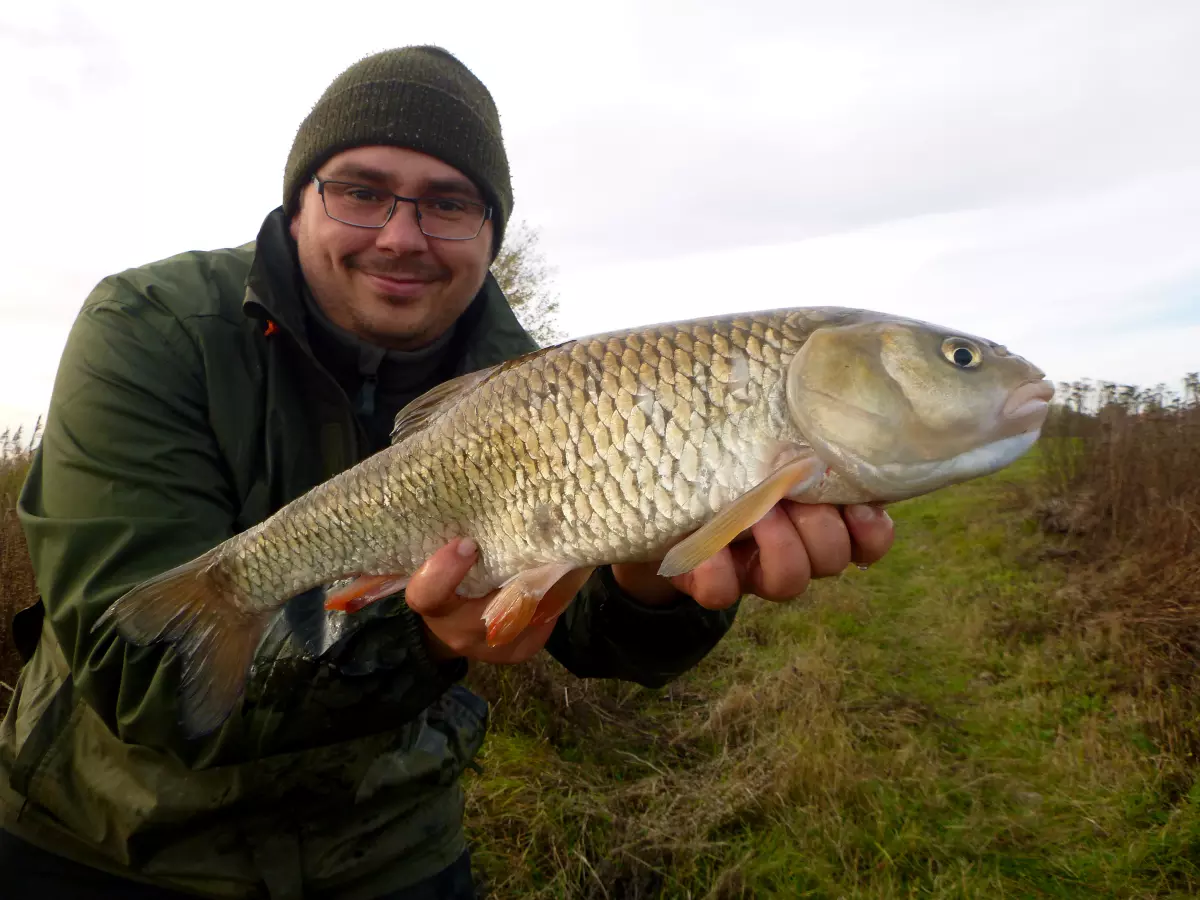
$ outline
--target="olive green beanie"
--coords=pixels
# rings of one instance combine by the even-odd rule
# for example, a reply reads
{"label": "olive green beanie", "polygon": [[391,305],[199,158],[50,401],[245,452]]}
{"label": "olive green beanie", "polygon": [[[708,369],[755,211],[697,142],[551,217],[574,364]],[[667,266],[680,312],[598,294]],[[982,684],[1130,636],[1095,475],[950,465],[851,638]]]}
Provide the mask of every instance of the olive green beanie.
{"label": "olive green beanie", "polygon": [[356,146],[389,145],[412,149],[436,157],[459,170],[476,184],[493,211],[493,255],[500,246],[513,203],[508,163],[502,139],[499,116],[489,91],[456,57],[438,46],[409,46],[368,56],[348,68],[331,83],[298,129],[284,172],[283,210],[290,218],[297,209],[299,193],[320,165],[339,152]]}

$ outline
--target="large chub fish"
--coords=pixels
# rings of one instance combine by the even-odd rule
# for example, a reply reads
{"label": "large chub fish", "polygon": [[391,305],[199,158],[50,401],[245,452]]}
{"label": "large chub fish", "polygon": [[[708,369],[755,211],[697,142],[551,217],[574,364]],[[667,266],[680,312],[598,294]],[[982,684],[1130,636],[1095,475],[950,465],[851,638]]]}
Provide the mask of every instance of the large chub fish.
{"label": "large chub fish", "polygon": [[501,588],[484,613],[491,643],[510,641],[533,619],[541,596],[565,573],[610,563],[662,559],[662,574],[685,573],[732,541],[782,498],[836,504],[899,500],[1001,469],[1037,440],[1053,390],[1039,369],[992,342],[928,324],[861,310],[798,308],[661,325],[572,341],[442,384],[399,415],[392,446],[328,481],[198,558],[132,589],[105,613],[132,642],[173,641],[183,661],[183,723],[192,734],[212,730],[230,713],[242,690],[255,647],[271,614],[298,593],[350,577],[357,580],[330,600],[333,607],[353,609],[403,588],[408,576],[436,549],[457,536],[474,537],[481,556],[459,590],[473,597]]}

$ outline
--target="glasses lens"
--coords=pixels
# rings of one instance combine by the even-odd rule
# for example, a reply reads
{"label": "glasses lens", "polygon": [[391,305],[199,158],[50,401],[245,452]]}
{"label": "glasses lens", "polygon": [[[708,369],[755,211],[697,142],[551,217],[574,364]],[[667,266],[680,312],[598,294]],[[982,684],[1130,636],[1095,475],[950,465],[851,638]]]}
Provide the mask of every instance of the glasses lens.
{"label": "glasses lens", "polygon": [[486,211],[483,205],[472,201],[453,198],[423,198],[418,201],[422,228],[423,232],[429,236],[450,239],[467,239],[475,237],[481,229]]}
{"label": "glasses lens", "polygon": [[380,227],[387,221],[393,201],[391,194],[358,185],[335,182],[325,182],[323,191],[325,207],[328,214],[334,218],[349,224],[370,227]]}

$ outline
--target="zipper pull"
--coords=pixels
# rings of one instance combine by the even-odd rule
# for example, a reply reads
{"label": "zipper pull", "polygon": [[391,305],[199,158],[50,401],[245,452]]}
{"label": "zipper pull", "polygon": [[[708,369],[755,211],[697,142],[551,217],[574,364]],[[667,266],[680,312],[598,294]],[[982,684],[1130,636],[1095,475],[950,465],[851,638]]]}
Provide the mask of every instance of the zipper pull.
{"label": "zipper pull", "polygon": [[378,377],[376,373],[370,373],[365,376],[359,395],[357,410],[357,415],[369,417],[375,413],[375,400]]}

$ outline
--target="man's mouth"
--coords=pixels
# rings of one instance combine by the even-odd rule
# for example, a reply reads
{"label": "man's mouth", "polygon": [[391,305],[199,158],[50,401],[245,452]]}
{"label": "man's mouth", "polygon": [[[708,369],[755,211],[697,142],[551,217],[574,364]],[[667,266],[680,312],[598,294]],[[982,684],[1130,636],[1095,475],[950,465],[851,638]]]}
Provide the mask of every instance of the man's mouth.
{"label": "man's mouth", "polygon": [[399,273],[386,274],[364,271],[364,275],[376,290],[390,296],[408,297],[421,293],[434,279],[429,277]]}

